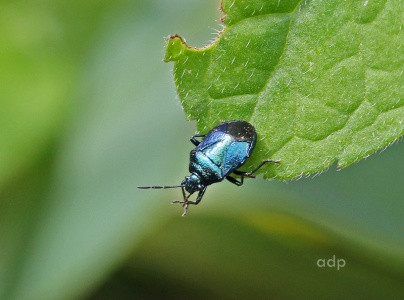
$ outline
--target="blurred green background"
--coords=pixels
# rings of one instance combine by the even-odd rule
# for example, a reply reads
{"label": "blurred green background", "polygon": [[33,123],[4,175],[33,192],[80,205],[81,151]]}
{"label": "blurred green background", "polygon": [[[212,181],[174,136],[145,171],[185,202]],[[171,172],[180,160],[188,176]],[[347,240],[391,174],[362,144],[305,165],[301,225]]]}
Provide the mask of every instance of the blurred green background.
{"label": "blurred green background", "polygon": [[[163,64],[164,37],[178,32],[193,46],[205,46],[220,26],[219,1],[174,0],[132,1],[15,1],[0,1],[0,299],[277,299],[354,299],[397,299],[404,297],[404,227],[403,142],[399,142],[381,152],[339,172],[334,167],[321,175],[289,182],[250,180],[240,189],[227,182],[209,187],[201,205],[191,208],[188,217],[181,218],[182,208],[169,202],[182,196],[178,190],[137,190],[136,185],[160,185],[178,184],[187,173],[189,155],[192,145],[188,140],[195,130],[194,124],[186,121],[175,92],[170,64]],[[344,262],[344,267],[338,268],[337,262]]]}

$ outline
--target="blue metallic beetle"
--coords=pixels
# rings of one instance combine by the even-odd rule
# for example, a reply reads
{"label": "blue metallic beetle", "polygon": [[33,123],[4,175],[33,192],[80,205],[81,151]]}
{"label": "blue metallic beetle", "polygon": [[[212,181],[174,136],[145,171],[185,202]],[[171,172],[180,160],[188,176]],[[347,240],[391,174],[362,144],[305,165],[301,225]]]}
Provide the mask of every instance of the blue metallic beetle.
{"label": "blue metallic beetle", "polygon": [[[182,188],[183,200],[175,200],[171,203],[181,203],[184,207],[183,217],[187,214],[189,204],[197,205],[201,200],[208,186],[214,183],[222,181],[225,179],[238,186],[242,186],[245,178],[256,178],[252,175],[267,162],[279,163],[279,161],[270,159],[262,161],[252,172],[247,172],[236,170],[240,167],[248,160],[255,146],[257,139],[257,135],[254,127],[246,121],[233,120],[222,123],[214,128],[207,134],[201,134],[193,135],[190,140],[196,147],[190,154],[190,161],[189,170],[191,174],[184,179],[179,186],[139,186],[140,189],[153,189]],[[195,192],[199,192],[195,201],[188,201],[189,197]],[[240,181],[229,175],[235,174],[240,176]],[[204,138],[201,142],[195,138]],[[188,197],[185,192],[189,193]]]}

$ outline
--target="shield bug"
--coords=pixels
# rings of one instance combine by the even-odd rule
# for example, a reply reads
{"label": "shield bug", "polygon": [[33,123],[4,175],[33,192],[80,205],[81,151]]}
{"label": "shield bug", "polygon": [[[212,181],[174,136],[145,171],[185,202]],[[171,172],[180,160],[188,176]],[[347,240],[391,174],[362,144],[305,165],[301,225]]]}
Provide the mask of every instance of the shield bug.
{"label": "shield bug", "polygon": [[[183,200],[173,200],[172,203],[181,203],[184,207],[183,217],[187,214],[189,205],[192,204],[197,205],[201,200],[208,186],[214,183],[220,182],[225,179],[238,186],[242,186],[245,178],[256,178],[253,174],[265,164],[270,162],[277,163],[281,161],[268,159],[261,162],[256,168],[249,172],[240,171],[238,168],[245,164],[254,149],[257,139],[257,135],[254,127],[247,121],[233,120],[224,122],[215,127],[208,134],[197,134],[192,136],[190,141],[197,147],[191,151],[189,169],[190,175],[185,177],[181,185],[167,186],[137,186],[141,189],[156,189],[181,188],[183,197]],[[195,192],[199,192],[195,201],[189,201],[189,197]],[[233,174],[240,176],[240,180],[231,176]],[[202,141],[196,140],[203,137]]]}

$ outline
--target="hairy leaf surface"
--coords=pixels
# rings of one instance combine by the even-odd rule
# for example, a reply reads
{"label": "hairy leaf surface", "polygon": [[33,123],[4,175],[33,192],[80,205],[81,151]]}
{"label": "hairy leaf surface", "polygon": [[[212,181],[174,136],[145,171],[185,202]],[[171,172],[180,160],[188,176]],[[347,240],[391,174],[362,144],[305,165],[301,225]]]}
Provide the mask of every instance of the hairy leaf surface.
{"label": "hairy leaf surface", "polygon": [[199,132],[204,133],[222,121],[236,119],[247,120],[256,127],[259,138],[256,149],[246,168],[250,168],[266,158],[279,159],[283,163],[262,168],[266,178],[288,179],[321,171],[337,161],[340,167],[345,167],[392,143],[404,133],[404,36],[402,28],[404,16],[404,1],[341,1],[222,0],[224,28],[212,44],[202,49],[191,48],[179,35],[170,36],[167,42],[165,61],[174,61],[174,76],[179,96],[188,120],[196,120]]}

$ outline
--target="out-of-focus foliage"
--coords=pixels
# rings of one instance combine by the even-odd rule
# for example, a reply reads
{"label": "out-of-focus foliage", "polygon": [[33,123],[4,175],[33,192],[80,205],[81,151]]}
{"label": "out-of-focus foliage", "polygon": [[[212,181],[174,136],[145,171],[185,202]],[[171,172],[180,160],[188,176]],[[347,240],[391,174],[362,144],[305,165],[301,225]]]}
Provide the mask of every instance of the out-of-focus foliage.
{"label": "out-of-focus foliage", "polygon": [[[179,190],[145,191],[135,189],[136,185],[179,183],[187,172],[188,154],[192,146],[187,140],[195,129],[194,124],[186,122],[175,95],[170,66],[162,62],[165,35],[175,32],[191,37],[190,44],[202,46],[209,40],[220,14],[216,9],[219,4],[206,1],[157,1],[30,1],[3,1],[0,5],[0,218],[0,299],[124,299],[133,298],[152,299],[161,295],[179,298],[285,298],[298,295],[300,299],[316,297],[331,298],[398,296],[404,293],[401,283],[404,278],[404,227],[402,194],[403,143],[396,144],[379,154],[339,172],[333,170],[314,178],[285,183],[250,179],[240,190],[227,182],[210,187],[200,206],[191,207],[188,218],[181,218],[182,207],[169,204],[169,200],[180,197]],[[346,266],[341,269],[317,267],[317,259],[334,257],[346,260]]]}

